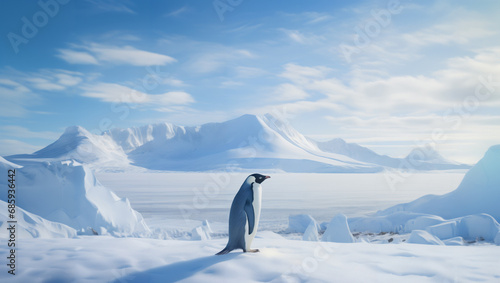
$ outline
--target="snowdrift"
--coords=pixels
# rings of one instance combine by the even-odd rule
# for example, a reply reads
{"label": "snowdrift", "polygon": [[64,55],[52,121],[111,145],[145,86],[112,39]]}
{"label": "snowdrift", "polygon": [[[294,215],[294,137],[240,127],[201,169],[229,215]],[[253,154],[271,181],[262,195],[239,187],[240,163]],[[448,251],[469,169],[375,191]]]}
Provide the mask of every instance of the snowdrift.
{"label": "snowdrift", "polygon": [[437,152],[427,152],[414,155],[412,159],[400,159],[379,155],[367,148],[338,139],[327,142],[317,142],[304,136],[285,121],[269,114],[263,116],[247,115],[221,123],[209,123],[194,127],[180,126],[168,123],[162,123],[127,129],[113,129],[98,135],[92,134],[83,128],[77,126],[69,127],[58,140],[45,148],[32,154],[9,156],[8,160],[15,162],[20,159],[28,159],[61,160],[72,159],[85,164],[96,170],[122,170],[127,167],[131,168],[130,164],[140,168],[174,171],[206,171],[211,170],[252,171],[261,169],[290,172],[329,173],[369,173],[382,171],[384,167],[407,168],[409,163],[414,170],[426,170],[470,168],[466,165],[456,164],[441,158]]}
{"label": "snowdrift", "polygon": [[[50,221],[28,212],[17,206],[15,215],[17,223],[15,223],[16,238],[24,239],[25,238],[74,238],[77,234],[76,230],[66,225]],[[8,204],[4,201],[0,201],[0,238],[7,239],[9,238],[9,230],[6,230],[10,227],[8,222],[9,218],[7,207]]]}
{"label": "snowdrift", "polygon": [[[15,216],[22,217],[27,222],[38,227],[42,226],[51,231],[55,229],[50,221],[64,224],[75,229],[79,232],[95,231],[99,234],[109,233],[115,236],[140,234],[150,232],[140,213],[131,208],[128,199],[122,199],[99,183],[90,169],[74,161],[56,161],[52,162],[25,162],[21,168],[16,168],[16,186],[20,189],[16,190],[16,207],[25,209],[29,214],[21,211]],[[1,194],[0,200],[6,201],[7,194]],[[0,162],[5,169],[12,165]],[[58,227],[62,230],[67,231],[67,229]]]}

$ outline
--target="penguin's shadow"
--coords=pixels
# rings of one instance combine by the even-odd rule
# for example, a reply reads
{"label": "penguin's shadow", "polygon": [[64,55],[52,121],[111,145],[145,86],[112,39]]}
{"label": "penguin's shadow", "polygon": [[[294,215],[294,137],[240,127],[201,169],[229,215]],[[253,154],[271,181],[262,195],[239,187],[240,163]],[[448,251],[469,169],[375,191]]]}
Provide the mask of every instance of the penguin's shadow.
{"label": "penguin's shadow", "polygon": [[190,260],[172,263],[173,264],[166,265],[136,273],[130,274],[112,281],[115,283],[136,282],[141,283],[152,282],[176,282],[192,276],[198,272],[218,263],[230,260],[242,254],[242,251],[218,256],[216,255],[208,256]]}

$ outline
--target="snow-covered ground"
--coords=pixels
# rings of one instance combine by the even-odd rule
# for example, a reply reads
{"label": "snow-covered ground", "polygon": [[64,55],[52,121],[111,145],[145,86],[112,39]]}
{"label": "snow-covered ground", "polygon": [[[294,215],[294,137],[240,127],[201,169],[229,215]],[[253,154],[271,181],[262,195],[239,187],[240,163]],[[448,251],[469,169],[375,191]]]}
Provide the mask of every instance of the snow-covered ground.
{"label": "snow-covered ground", "polygon": [[[96,175],[84,165],[71,161],[25,161],[21,168],[0,158],[0,166],[4,169],[15,167],[21,196],[30,192],[38,197],[21,199],[16,215],[21,231],[16,239],[16,275],[7,274],[8,266],[3,264],[0,271],[0,282],[305,282],[385,282],[389,281],[422,282],[500,282],[500,225],[497,218],[499,210],[496,204],[500,182],[497,171],[500,166],[500,146],[494,146],[486,153],[484,158],[467,172],[405,172],[396,183],[392,171],[370,174],[349,174],[271,173],[272,178],[264,183],[261,222],[253,248],[260,248],[260,253],[246,254],[236,251],[224,256],[214,256],[227,242],[227,219],[231,200],[248,173],[208,172],[201,173],[131,172],[100,173]],[[0,221],[1,233],[0,258],[6,259],[11,252],[6,241],[10,232],[5,233],[9,217],[3,210]],[[86,236],[82,222],[100,235]],[[439,200],[442,209],[427,204]],[[8,206],[2,197],[0,208]],[[450,207],[454,210],[452,216],[446,216]],[[40,205],[49,202],[50,208]]]}
{"label": "snow-covered ground", "polygon": [[[179,280],[186,282],[306,282],[385,282],[390,281],[421,282],[461,282],[474,281],[495,282],[500,280],[500,247],[487,243],[464,246],[436,246],[401,243],[401,238],[407,239],[409,235],[359,235],[353,244],[303,241],[298,233],[287,234],[288,215],[302,213],[311,214],[319,222],[328,221],[340,211],[349,216],[357,216],[383,209],[395,204],[409,201],[431,192],[442,194],[453,190],[461,182],[464,172],[442,173],[421,173],[411,176],[397,188],[391,190],[383,173],[375,174],[274,174],[264,185],[264,196],[261,227],[253,246],[262,250],[256,254],[244,254],[238,251],[225,256],[214,256],[226,243],[227,225],[226,221],[231,200],[246,174],[202,173],[103,173],[96,175],[102,184],[120,196],[129,198],[134,209],[141,212],[156,238],[118,238],[107,236],[81,236],[71,239],[19,239],[18,274],[14,277],[7,273],[6,267],[2,266],[0,281],[5,282],[171,282]],[[211,240],[194,241],[189,238],[192,228],[201,225],[201,219],[208,219],[213,231]],[[4,243],[0,248],[0,258],[7,256],[7,247]],[[376,243],[387,243],[390,237],[395,238],[394,244],[380,245]]]}
{"label": "snow-covered ground", "polygon": [[[19,272],[13,280],[2,265],[0,276],[0,282],[135,282],[139,283],[154,282],[310,282],[498,282],[500,278],[499,259],[500,247],[488,245],[470,246],[436,246],[412,244],[382,245],[362,243],[346,244],[290,240],[282,239],[270,233],[261,233],[254,241],[254,247],[260,248],[261,252],[245,254],[240,251],[221,256],[214,256],[226,243],[225,239],[202,241],[164,240],[137,238],[116,238],[104,236],[86,236],[76,239],[36,239],[24,240],[19,250]],[[5,245],[1,245],[0,250],[3,259],[5,254]]]}

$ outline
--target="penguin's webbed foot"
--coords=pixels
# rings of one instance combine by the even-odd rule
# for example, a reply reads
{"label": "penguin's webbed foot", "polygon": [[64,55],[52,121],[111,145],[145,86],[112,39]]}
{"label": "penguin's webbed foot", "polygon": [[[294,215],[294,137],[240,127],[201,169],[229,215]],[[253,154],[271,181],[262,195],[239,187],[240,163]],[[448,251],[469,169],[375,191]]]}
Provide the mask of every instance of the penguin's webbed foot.
{"label": "penguin's webbed foot", "polygon": [[260,252],[260,250],[258,249],[250,249],[245,252],[257,253],[255,252]]}

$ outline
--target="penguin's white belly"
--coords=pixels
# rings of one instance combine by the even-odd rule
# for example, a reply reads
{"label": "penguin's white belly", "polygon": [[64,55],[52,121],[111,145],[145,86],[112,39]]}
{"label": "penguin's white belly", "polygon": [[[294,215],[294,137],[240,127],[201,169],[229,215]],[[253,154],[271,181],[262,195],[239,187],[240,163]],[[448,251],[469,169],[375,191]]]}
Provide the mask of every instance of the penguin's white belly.
{"label": "penguin's white belly", "polygon": [[254,228],[251,234],[247,233],[249,232],[248,218],[245,227],[245,240],[246,250],[250,250],[251,248],[251,244],[256,234],[258,228],[261,210],[262,193],[262,189],[260,184],[254,183],[253,186],[253,203],[252,203],[254,210],[255,217],[255,221]]}

